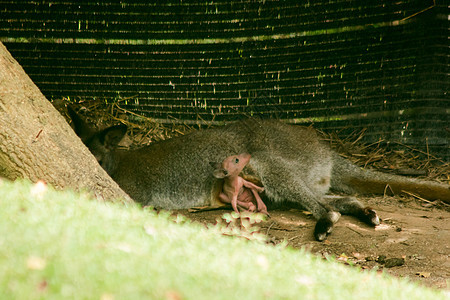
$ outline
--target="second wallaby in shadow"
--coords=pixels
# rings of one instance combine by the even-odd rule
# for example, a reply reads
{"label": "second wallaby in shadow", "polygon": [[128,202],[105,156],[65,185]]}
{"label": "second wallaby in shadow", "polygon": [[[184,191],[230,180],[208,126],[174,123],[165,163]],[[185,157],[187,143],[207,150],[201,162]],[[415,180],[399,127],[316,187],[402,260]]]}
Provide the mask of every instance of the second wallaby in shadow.
{"label": "second wallaby in shadow", "polygon": [[123,125],[115,126],[96,132],[83,121],[73,110],[69,108],[69,113],[73,121],[76,132],[108,173],[134,200],[142,204],[167,209],[179,209],[217,204],[217,179],[212,176],[210,162],[219,161],[237,153],[249,153],[253,158],[246,168],[247,172],[258,178],[264,187],[266,197],[272,202],[296,202],[311,212],[317,220],[314,232],[315,238],[320,241],[324,240],[341,214],[354,215],[372,226],[380,223],[379,218],[373,209],[366,207],[353,197],[327,196],[329,190],[351,194],[383,194],[387,185],[395,194],[405,191],[417,194],[430,200],[438,199],[450,202],[450,185],[411,179],[364,169],[356,166],[330,150],[318,137],[313,129],[294,125],[290,125],[274,120],[248,119],[232,123],[226,126],[196,131],[182,136],[155,143],[136,150],[120,150],[116,148],[128,129]]}

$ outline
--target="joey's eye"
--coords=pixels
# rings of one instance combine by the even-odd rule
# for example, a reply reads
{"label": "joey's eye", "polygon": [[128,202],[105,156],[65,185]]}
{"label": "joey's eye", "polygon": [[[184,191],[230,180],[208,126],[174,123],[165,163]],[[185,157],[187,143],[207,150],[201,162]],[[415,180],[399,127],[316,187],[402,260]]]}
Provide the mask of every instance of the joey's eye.
{"label": "joey's eye", "polygon": [[235,160],[236,165],[238,162],[239,164],[239,159],[237,157]]}

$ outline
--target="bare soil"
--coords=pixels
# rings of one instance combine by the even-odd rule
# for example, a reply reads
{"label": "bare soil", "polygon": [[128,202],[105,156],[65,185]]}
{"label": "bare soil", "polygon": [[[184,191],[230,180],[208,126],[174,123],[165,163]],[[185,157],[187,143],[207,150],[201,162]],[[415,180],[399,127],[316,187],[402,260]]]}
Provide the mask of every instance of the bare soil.
{"label": "bare soil", "polygon": [[[406,277],[410,280],[430,287],[442,289],[450,289],[450,214],[447,204],[435,205],[410,198],[388,197],[361,198],[361,200],[376,210],[382,220],[381,224],[374,228],[367,225],[352,217],[342,216],[331,234],[325,242],[315,242],[312,232],[316,221],[309,213],[297,208],[269,208],[270,218],[258,224],[261,233],[267,234],[270,243],[279,243],[286,240],[288,245],[297,249],[304,248],[317,255],[324,257],[333,256],[345,264],[364,269],[375,269],[399,277]],[[230,209],[224,209],[191,213],[186,210],[176,211],[195,221],[206,224],[210,223],[214,224],[224,213],[229,213]]]}

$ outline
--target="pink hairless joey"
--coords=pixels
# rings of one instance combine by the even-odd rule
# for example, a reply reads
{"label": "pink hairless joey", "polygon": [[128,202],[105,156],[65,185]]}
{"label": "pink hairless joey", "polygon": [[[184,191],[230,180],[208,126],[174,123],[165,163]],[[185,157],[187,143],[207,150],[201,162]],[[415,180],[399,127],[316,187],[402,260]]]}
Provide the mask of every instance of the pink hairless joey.
{"label": "pink hairless joey", "polygon": [[213,172],[214,177],[220,179],[224,179],[223,188],[219,195],[220,200],[225,203],[231,203],[234,210],[239,213],[238,207],[251,212],[256,211],[268,215],[267,208],[258,193],[265,191],[263,187],[258,186],[251,182],[246,180],[239,175],[247,164],[248,164],[252,155],[245,153],[227,157],[220,163],[210,163],[215,169]]}

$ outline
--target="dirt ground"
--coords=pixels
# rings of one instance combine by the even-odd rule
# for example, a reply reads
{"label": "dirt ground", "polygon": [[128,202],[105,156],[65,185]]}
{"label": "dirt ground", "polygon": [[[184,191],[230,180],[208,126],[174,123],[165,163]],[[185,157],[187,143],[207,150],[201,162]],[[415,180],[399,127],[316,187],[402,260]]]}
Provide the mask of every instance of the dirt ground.
{"label": "dirt ground", "polygon": [[[314,217],[298,208],[269,208],[270,218],[258,224],[261,233],[267,234],[271,243],[278,243],[286,239],[289,246],[296,248],[304,248],[313,253],[322,257],[333,256],[343,263],[365,269],[375,268],[397,277],[406,277],[413,281],[432,287],[442,289],[450,289],[450,211],[447,205],[434,205],[407,198],[391,197],[374,197],[370,198],[359,198],[365,203],[375,209],[382,220],[381,224],[375,228],[369,226],[352,217],[342,216],[331,234],[325,242],[316,242],[312,234],[315,223]],[[204,211],[193,213],[184,210],[176,211],[195,221],[202,223],[216,223],[224,213],[230,213],[229,209],[224,208],[220,210]]]}

